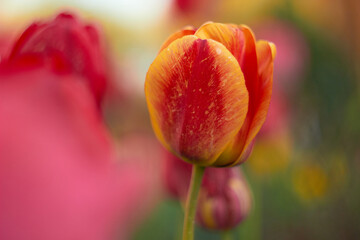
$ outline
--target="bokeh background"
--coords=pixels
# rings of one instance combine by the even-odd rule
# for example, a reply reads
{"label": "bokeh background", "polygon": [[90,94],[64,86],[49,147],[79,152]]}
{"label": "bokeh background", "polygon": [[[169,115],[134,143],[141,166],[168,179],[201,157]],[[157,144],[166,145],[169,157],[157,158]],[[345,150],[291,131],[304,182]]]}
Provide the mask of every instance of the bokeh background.
{"label": "bokeh background", "polygon": [[[138,240],[149,239],[180,239],[183,215],[181,204],[166,195],[161,176],[163,151],[153,135],[148,116],[143,90],[144,81],[147,69],[155,57],[163,41],[173,32],[187,25],[198,27],[206,21],[245,24],[252,28],[257,39],[268,39],[277,45],[277,54],[275,62],[273,95],[267,120],[257,139],[253,153],[243,167],[253,194],[254,204],[251,212],[247,219],[231,232],[235,239],[357,239],[360,235],[360,21],[360,1],[356,0],[135,0],[128,1],[94,0],[0,0],[0,44],[5,45],[20,34],[32,21],[50,18],[60,11],[66,10],[74,12],[88,21],[97,23],[103,28],[106,36],[108,53],[113,63],[112,82],[102,109],[106,125],[111,134],[120,159],[131,158],[142,166],[146,166],[146,176],[151,180],[144,191],[137,195],[139,207],[134,207],[131,213],[127,213],[132,220],[130,239]],[[196,239],[216,240],[221,238],[219,233],[196,228]],[[140,177],[135,169],[134,178]]]}

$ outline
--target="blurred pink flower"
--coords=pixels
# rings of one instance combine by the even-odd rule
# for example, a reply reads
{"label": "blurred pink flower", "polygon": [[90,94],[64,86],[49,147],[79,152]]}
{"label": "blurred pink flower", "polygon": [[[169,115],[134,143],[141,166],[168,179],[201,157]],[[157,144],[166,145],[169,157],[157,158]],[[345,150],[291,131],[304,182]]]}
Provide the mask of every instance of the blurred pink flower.
{"label": "blurred pink flower", "polygon": [[274,20],[259,24],[258,26],[254,28],[259,39],[266,39],[274,43],[277,47],[277,54],[274,65],[274,83],[273,90],[276,91],[282,89],[288,92],[291,89],[295,88],[303,75],[309,58],[309,50],[305,38],[298,29],[289,23]]}
{"label": "blurred pink flower", "polygon": [[94,96],[98,103],[102,100],[106,89],[107,79],[107,68],[108,64],[106,60],[103,38],[99,27],[93,24],[86,24],[73,14],[67,13],[61,13],[53,19],[48,21],[41,21],[32,23],[22,34],[14,44],[8,59],[13,60],[23,55],[31,53],[35,53],[49,59],[56,55],[58,56],[58,65],[61,66],[61,71],[68,72],[85,77],[90,88]]}
{"label": "blurred pink flower", "polygon": [[83,80],[76,76],[55,74],[34,57],[35,66],[18,62],[0,65],[0,94],[2,98],[0,105],[0,192],[0,239],[54,239],[95,239],[109,239],[119,226],[117,233],[125,240],[133,223],[130,219],[135,217],[139,205],[146,205],[151,198],[145,199],[143,197],[151,186],[145,169],[138,166],[135,160],[117,163],[113,145],[98,113],[95,102]]}
{"label": "blurred pink flower", "polygon": [[[30,35],[23,34],[9,58],[1,59],[0,64],[0,212],[0,239],[15,240],[59,240],[82,239],[90,240],[121,239],[129,239],[137,221],[145,215],[141,210],[150,207],[154,198],[151,194],[154,181],[146,168],[139,163],[138,156],[131,155],[118,159],[115,146],[103,122],[98,107],[101,98],[93,98],[103,91],[97,89],[93,75],[87,71],[92,71],[93,61],[101,61],[96,54],[92,55],[94,48],[86,43],[85,47],[75,40],[78,35],[62,31],[68,27],[73,30],[82,25],[71,16],[62,14],[46,28],[42,23],[39,31],[26,30]],[[47,48],[31,48],[37,41]],[[64,37],[74,37],[73,42]],[[30,29],[40,27],[35,24]],[[84,58],[76,58],[76,56],[87,56]],[[56,48],[63,45],[67,47]]]}

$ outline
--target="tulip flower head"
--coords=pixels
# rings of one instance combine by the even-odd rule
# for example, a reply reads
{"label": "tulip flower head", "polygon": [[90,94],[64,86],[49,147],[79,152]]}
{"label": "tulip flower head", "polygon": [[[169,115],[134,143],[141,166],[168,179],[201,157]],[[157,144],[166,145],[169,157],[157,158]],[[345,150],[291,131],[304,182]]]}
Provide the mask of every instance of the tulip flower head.
{"label": "tulip flower head", "polygon": [[26,29],[14,44],[8,58],[12,61],[25,55],[34,54],[47,58],[48,62],[55,62],[57,71],[72,73],[84,78],[87,84],[91,90],[98,104],[100,103],[105,92],[107,79],[106,72],[106,60],[103,41],[101,37],[100,30],[97,26],[84,23],[74,15],[67,13],[60,13],[56,18],[46,22],[34,22]]}
{"label": "tulip flower head", "polygon": [[202,166],[231,166],[242,163],[250,154],[254,139],[265,120],[269,105],[272,89],[273,63],[275,52],[274,44],[264,41],[257,41],[248,26],[216,23],[210,23],[203,24],[199,29],[186,28],[170,36],[161,49],[148,71],[145,83],[145,92],[151,120],[156,135],[160,141],[167,149],[188,162]]}

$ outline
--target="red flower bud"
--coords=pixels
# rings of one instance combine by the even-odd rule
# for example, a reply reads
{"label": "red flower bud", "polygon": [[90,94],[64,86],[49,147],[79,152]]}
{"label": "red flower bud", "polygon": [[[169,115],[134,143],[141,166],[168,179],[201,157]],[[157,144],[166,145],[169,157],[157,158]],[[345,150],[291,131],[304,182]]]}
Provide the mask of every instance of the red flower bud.
{"label": "red flower bud", "polygon": [[[252,202],[250,190],[239,166],[231,168],[206,168],[199,196],[197,214],[197,222],[205,228],[211,229],[224,230],[233,228],[245,219],[250,211]],[[166,159],[164,172],[166,188],[170,195],[184,202],[185,202],[190,182],[192,165],[183,161],[169,153]]]}
{"label": "red flower bud", "polygon": [[198,223],[205,228],[211,229],[224,230],[230,229],[235,227],[244,220],[250,211],[252,200],[250,191],[241,171],[240,167],[235,167],[231,168],[209,168],[205,170],[205,175],[199,197],[197,216]]}
{"label": "red flower bud", "polygon": [[47,61],[55,64],[56,70],[71,73],[83,77],[89,86],[98,104],[102,99],[105,91],[107,78],[106,73],[106,67],[105,54],[102,39],[99,30],[96,26],[85,24],[75,16],[68,13],[61,13],[55,18],[46,22],[35,22],[26,29],[15,43],[9,55],[8,60],[12,61],[25,55],[34,54],[42,56]]}

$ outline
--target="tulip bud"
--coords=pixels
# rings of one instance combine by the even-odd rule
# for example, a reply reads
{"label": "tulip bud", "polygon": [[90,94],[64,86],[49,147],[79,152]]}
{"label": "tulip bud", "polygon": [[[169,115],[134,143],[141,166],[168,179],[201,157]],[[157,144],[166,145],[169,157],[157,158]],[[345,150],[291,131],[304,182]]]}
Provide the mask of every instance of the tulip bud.
{"label": "tulip bud", "polygon": [[275,54],[275,48],[273,44],[265,41],[256,41],[254,35],[248,27],[216,23],[206,23],[198,29],[184,29],[170,36],[161,48],[160,52],[151,65],[146,76],[145,87],[146,98],[153,128],[158,139],[167,149],[188,162],[202,166],[233,166],[244,162],[250,154],[254,139],[264,122],[267,114],[272,90],[273,62]]}
{"label": "tulip bud", "polygon": [[100,103],[103,97],[105,91],[107,78],[106,73],[106,67],[105,54],[102,41],[99,30],[95,25],[87,25],[75,16],[68,13],[61,13],[55,18],[46,22],[35,22],[26,29],[15,43],[8,57],[10,61],[18,59],[25,55],[33,54],[40,55],[48,61],[55,64],[56,71],[67,72],[83,77],[91,90],[97,102]]}
{"label": "tulip bud", "polygon": [[[225,230],[233,228],[243,221],[248,214],[251,208],[251,193],[239,166],[231,168],[206,168],[198,200],[197,221],[202,227],[210,229]],[[165,179],[166,189],[171,196],[176,198],[185,203],[187,193],[190,183],[192,165],[183,161],[169,153],[165,161],[164,175]]]}
{"label": "tulip bud", "polygon": [[246,182],[241,172],[240,167],[234,167],[232,168],[210,168],[206,169],[205,175],[200,193],[197,214],[197,222],[203,227],[208,229],[225,230],[231,229],[235,227],[244,220],[250,211],[251,207],[251,194]]}

